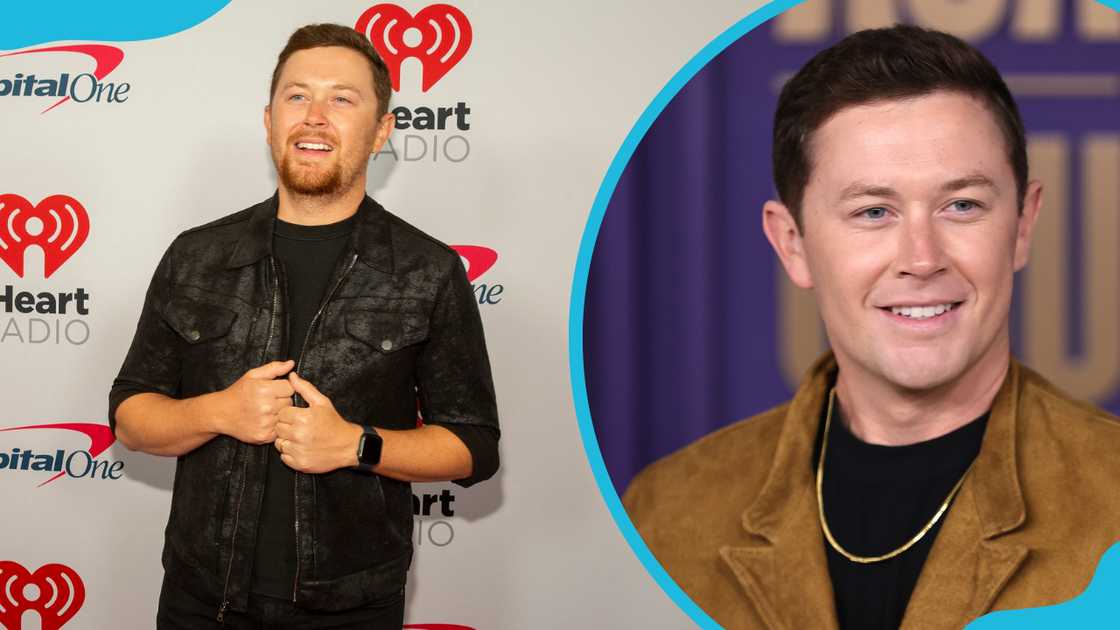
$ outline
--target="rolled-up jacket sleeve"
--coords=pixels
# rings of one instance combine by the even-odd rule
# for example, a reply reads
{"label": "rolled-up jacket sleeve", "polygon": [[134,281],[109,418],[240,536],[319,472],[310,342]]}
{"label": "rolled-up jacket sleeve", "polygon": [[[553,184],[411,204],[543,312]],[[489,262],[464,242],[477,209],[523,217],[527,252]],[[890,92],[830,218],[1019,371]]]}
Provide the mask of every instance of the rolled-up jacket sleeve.
{"label": "rolled-up jacket sleeve", "polygon": [[442,426],[453,432],[471,452],[473,467],[471,476],[454,482],[460,485],[468,486],[491,477],[499,467],[498,443],[500,435],[494,387],[479,310],[463,266],[456,257],[440,290],[429,321],[429,338],[419,357],[416,377],[419,389],[421,413],[425,423]]}
{"label": "rolled-up jacket sleeve", "polygon": [[171,274],[171,249],[169,248],[158,265],[149,285],[133,339],[120,371],[113,382],[109,396],[108,420],[111,429],[115,432],[117,407],[127,398],[138,393],[154,392],[173,397],[178,395],[181,370],[181,359],[177,347],[177,335],[160,314],[168,298]]}

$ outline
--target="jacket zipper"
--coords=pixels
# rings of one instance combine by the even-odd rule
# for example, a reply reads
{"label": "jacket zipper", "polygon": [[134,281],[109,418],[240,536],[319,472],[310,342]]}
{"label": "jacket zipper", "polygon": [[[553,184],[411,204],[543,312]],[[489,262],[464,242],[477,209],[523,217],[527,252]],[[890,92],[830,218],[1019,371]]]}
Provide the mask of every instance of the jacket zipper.
{"label": "jacket zipper", "polygon": [[[223,590],[223,599],[217,614],[218,623],[223,623],[224,614],[230,603],[227,598],[230,580],[234,561],[236,536],[239,520],[240,509],[244,495],[248,456],[243,459],[243,468],[242,472],[243,482],[237,505],[233,530],[231,537],[230,550],[230,558]],[[269,333],[258,364],[262,366],[268,354],[268,350],[274,337],[276,327],[279,299],[279,287],[274,260],[270,257],[269,261],[272,274],[273,286],[273,292],[272,309],[270,315]]]}
{"label": "jacket zipper", "polygon": [[[358,257],[355,253],[342,273],[325,297],[308,326],[304,341],[296,363],[295,370],[302,378],[300,370],[307,345],[315,328],[327,305],[355,264]],[[293,483],[293,495],[295,519],[294,524],[295,531],[296,565],[296,570],[293,582],[292,599],[293,604],[297,601],[297,597],[300,568],[300,523],[298,509],[298,483]],[[296,400],[303,400],[297,393]]]}

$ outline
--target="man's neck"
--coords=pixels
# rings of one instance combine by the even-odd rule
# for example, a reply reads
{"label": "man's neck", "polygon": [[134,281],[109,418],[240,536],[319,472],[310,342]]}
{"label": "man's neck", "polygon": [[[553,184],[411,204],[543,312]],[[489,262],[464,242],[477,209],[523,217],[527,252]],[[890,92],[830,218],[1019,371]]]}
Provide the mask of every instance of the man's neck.
{"label": "man's neck", "polygon": [[842,405],[845,424],[853,435],[867,443],[894,446],[912,444],[937,438],[953,431],[982,415],[989,409],[1007,374],[1010,355],[1008,349],[981,360],[952,382],[926,390],[908,390],[899,388],[850,364],[846,367],[838,356],[840,367],[836,384],[837,404]]}
{"label": "man's neck", "polygon": [[352,186],[347,190],[334,195],[302,195],[288,190],[281,184],[279,188],[279,199],[278,218],[286,222],[301,225],[326,225],[342,221],[355,214],[365,195],[364,180],[358,185]]}

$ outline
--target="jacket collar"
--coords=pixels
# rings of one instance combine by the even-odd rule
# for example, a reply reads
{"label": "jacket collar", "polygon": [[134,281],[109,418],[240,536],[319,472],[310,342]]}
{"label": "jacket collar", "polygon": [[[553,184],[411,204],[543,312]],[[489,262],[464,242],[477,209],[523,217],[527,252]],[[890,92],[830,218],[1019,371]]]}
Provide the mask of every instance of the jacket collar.
{"label": "jacket collar", "polygon": [[[366,194],[357,210],[358,216],[350,242],[351,250],[358,254],[359,260],[370,267],[389,274],[393,274],[394,264],[391,235],[388,213],[375,201]],[[251,264],[271,255],[274,224],[278,211],[278,192],[272,197],[250,208],[250,215],[243,233],[237,242],[227,262],[227,268],[236,268]]]}
{"label": "jacket collar", "polygon": [[[819,522],[812,459],[821,410],[837,369],[834,357],[829,352],[809,370],[788,408],[767,479],[755,500],[742,513],[743,528],[757,538],[752,545],[722,548],[721,554],[770,627],[837,627],[834,599]],[[987,610],[1027,554],[1025,547],[998,538],[1022,525],[1025,519],[1025,506],[1016,468],[1016,432],[1021,376],[1019,365],[1012,359],[1005,381],[995,398],[981,450],[939,532],[908,605],[902,628],[955,627]]]}

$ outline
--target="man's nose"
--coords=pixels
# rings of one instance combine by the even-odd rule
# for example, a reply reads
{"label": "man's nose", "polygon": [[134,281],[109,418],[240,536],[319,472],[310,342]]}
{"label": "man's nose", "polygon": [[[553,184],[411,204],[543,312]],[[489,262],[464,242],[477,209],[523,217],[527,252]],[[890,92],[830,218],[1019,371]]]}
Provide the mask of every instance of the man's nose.
{"label": "man's nose", "polygon": [[903,276],[907,275],[922,278],[931,277],[947,267],[946,255],[932,217],[924,214],[920,216],[906,217],[900,227],[898,250],[895,263],[898,275]]}
{"label": "man's nose", "polygon": [[312,126],[320,126],[326,124],[325,110],[326,104],[322,99],[312,98],[305,112],[304,124]]}

